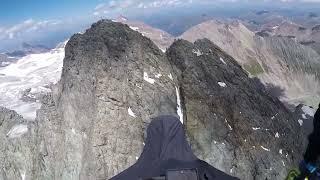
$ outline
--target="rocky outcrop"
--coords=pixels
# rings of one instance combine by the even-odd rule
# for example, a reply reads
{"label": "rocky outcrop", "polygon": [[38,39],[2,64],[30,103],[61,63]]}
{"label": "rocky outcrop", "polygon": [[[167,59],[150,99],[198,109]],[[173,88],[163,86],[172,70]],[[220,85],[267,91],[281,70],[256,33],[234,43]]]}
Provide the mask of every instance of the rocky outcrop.
{"label": "rocky outcrop", "polygon": [[224,171],[243,179],[284,179],[288,170],[298,163],[304,148],[305,140],[302,134],[297,120],[284,106],[278,99],[270,97],[264,88],[258,88],[257,83],[247,75],[234,59],[208,40],[198,40],[194,44],[181,40],[174,43],[167,52],[169,59],[179,68],[180,76],[179,86],[183,99],[185,123],[193,148],[197,155],[216,167]]}
{"label": "rocky outcrop", "polygon": [[37,154],[34,150],[35,144],[32,134],[34,134],[33,124],[28,122],[15,112],[2,107],[0,107],[0,143],[1,141],[0,150],[0,180],[32,179],[33,165],[35,164],[33,161],[33,157]]}
{"label": "rocky outcrop", "polygon": [[[217,168],[242,179],[283,179],[288,169],[295,166],[299,160],[305,144],[305,139],[298,121],[281,103],[278,99],[270,96],[260,82],[249,78],[247,74],[234,59],[208,40],[202,40],[192,43],[182,40],[176,41],[165,54],[150,40],[126,25],[106,20],[102,20],[92,25],[85,33],[72,36],[66,46],[61,79],[51,93],[42,97],[42,104],[32,128],[28,128],[28,133],[21,137],[31,139],[25,146],[21,157],[12,159],[23,159],[23,162],[32,162],[27,165],[23,164],[26,179],[108,179],[133,164],[139,156],[143,147],[145,136],[145,129],[149,122],[150,118],[163,114],[179,115],[184,124],[193,149],[198,156]],[[7,179],[15,179],[20,175],[10,170],[4,169]],[[6,150],[12,145],[4,139],[5,145],[0,155],[20,151]],[[15,115],[20,123],[25,124],[20,116]],[[7,133],[10,127],[5,126],[3,132]],[[32,155],[28,153],[32,148]],[[18,144],[14,147],[22,147]],[[10,161],[8,166],[14,163]]]}
{"label": "rocky outcrop", "polygon": [[48,97],[38,114],[40,144],[44,146],[45,151],[40,153],[43,160],[43,169],[39,175],[38,179],[78,179],[104,179],[111,177],[133,164],[141,152],[143,145],[144,129],[150,118],[162,114],[176,114],[176,95],[173,71],[165,55],[148,39],[137,32],[132,30],[127,25],[103,20],[94,24],[83,34],[77,34],[71,37],[66,47],[62,76],[53,97]]}

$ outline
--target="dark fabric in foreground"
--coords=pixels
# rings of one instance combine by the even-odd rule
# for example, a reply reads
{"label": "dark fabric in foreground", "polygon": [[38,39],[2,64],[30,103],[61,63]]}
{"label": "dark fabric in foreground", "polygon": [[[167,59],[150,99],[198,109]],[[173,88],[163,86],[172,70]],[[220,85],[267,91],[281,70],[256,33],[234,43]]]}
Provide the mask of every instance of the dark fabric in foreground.
{"label": "dark fabric in foreground", "polygon": [[165,176],[167,170],[192,169],[197,169],[200,180],[229,180],[237,179],[226,174],[216,169],[205,162],[198,159],[193,153],[185,137],[185,133],[181,122],[175,116],[159,116],[161,117],[154,118],[147,128],[147,136],[144,148],[140,157],[136,163],[127,169],[111,179],[112,180],[138,180],[161,176]]}
{"label": "dark fabric in foreground", "polygon": [[316,163],[318,158],[320,155],[320,103],[319,106],[314,116],[313,125],[313,131],[309,136],[309,143],[306,151],[304,155],[304,158],[306,162],[311,163]]}

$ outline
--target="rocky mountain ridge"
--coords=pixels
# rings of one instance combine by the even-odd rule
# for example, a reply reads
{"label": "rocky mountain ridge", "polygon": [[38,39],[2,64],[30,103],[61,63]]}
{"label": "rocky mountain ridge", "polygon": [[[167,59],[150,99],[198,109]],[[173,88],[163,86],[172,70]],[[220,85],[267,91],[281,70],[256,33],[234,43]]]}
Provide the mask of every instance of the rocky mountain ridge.
{"label": "rocky mountain ridge", "polygon": [[[108,179],[134,163],[141,152],[145,136],[145,129],[152,117],[163,114],[173,114],[179,116],[185,127],[191,144],[197,156],[219,169],[242,179],[283,179],[289,169],[299,162],[306,140],[297,118],[276,98],[269,95],[261,82],[252,79],[232,57],[207,39],[198,40],[193,43],[183,40],[175,41],[164,54],[150,39],[120,23],[104,20],[93,24],[85,33],[72,35],[66,46],[61,79],[52,92],[42,98],[42,105],[35,122],[23,128],[12,143],[5,143],[5,148],[0,151],[0,156],[8,164],[0,170],[0,177],[16,180],[19,176],[23,179]],[[11,139],[5,135],[12,130],[13,125],[7,126],[6,123],[11,122],[17,125],[27,123],[12,111],[1,109],[0,142],[7,142]],[[12,146],[20,156],[8,156],[8,146]],[[19,162],[34,162],[28,165]]]}
{"label": "rocky mountain ridge", "polygon": [[[285,103],[297,105],[301,103],[307,104],[316,107],[318,102],[312,97],[320,97],[319,86],[320,81],[318,75],[320,60],[320,56],[317,50],[318,46],[316,42],[309,44],[309,40],[303,41],[311,37],[301,32],[306,30],[299,30],[303,28],[281,16],[275,16],[272,19],[268,11],[255,16],[266,16],[260,29],[265,29],[269,30],[256,33],[248,29],[243,23],[245,21],[233,20],[228,20],[224,21],[218,20],[208,20],[191,28],[178,37],[193,42],[199,39],[208,38],[236,59],[245,70],[249,72],[252,77],[257,77],[267,86],[271,88],[277,88],[283,91],[281,99]],[[169,39],[163,38],[158,44],[159,40],[154,38],[159,36],[154,29],[148,34],[144,34],[156,43],[163,50],[169,47],[173,40],[171,35]],[[144,23],[132,21],[125,18],[119,18],[119,22],[127,24],[143,34],[144,30]],[[299,41],[296,36],[289,32],[300,32],[301,36]]]}
{"label": "rocky mountain ridge", "polygon": [[272,27],[268,26],[262,26],[259,33],[263,33],[265,37],[266,36],[273,36],[286,37],[294,40],[303,45],[308,46],[312,48],[317,52],[319,53],[320,51],[319,47],[320,41],[320,36],[319,25],[315,24],[315,25],[309,28],[298,24],[291,21],[283,21],[283,22],[276,24]]}
{"label": "rocky mountain ridge", "polygon": [[[318,102],[312,102],[313,97],[319,97],[320,81],[319,75],[320,59],[320,55],[315,51],[312,48],[306,47],[291,39],[286,37],[265,37],[257,36],[239,21],[227,22],[223,22],[215,20],[211,20],[197,25],[181,35],[181,38],[192,42],[202,38],[207,38],[216,44],[229,54],[234,57],[245,70],[249,72],[252,76],[257,77],[266,85],[271,84],[269,85],[277,86],[283,89],[284,93],[281,99],[286,102],[294,104],[305,103],[316,107]],[[305,97],[300,97],[302,93]]]}

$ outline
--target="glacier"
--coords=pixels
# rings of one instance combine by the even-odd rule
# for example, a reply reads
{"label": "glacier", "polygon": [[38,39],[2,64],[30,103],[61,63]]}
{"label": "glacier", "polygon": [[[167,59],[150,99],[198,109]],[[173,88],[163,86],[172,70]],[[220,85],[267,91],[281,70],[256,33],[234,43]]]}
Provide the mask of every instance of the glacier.
{"label": "glacier", "polygon": [[35,94],[41,94],[46,93],[51,91],[49,87],[58,82],[61,76],[62,69],[64,56],[65,55],[64,48],[67,42],[67,41],[61,43],[55,48],[46,53],[34,54],[30,54],[19,59],[15,62],[5,67],[0,68],[0,106],[6,107],[6,108],[14,110],[20,114],[26,119],[30,120],[34,120],[36,116],[36,110],[40,108],[40,104],[39,100],[33,101],[24,101],[21,99],[22,95],[25,90],[30,89],[30,93]]}

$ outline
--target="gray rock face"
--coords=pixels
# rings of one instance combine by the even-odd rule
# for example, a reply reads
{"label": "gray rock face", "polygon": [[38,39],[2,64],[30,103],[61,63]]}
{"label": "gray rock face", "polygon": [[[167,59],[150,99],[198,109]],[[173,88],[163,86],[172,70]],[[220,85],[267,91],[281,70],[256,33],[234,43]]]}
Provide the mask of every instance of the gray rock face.
{"label": "gray rock face", "polygon": [[297,164],[306,143],[298,123],[292,115],[278,99],[274,99],[267,95],[264,89],[259,89],[257,85],[232,58],[217,47],[208,40],[201,40],[197,41],[193,44],[183,40],[174,43],[167,52],[170,61],[177,65],[181,71],[179,84],[183,100],[186,126],[193,148],[197,155],[211,164],[220,169],[242,179],[284,179],[288,170]]}
{"label": "gray rock face", "polygon": [[67,43],[62,76],[54,95],[38,113],[39,131],[39,137],[43,136],[39,142],[47,150],[41,153],[44,161],[42,174],[39,175],[39,179],[105,179],[113,176],[122,170],[133,164],[141,152],[143,146],[144,132],[145,127],[151,117],[163,114],[176,114],[176,95],[174,82],[171,78],[172,69],[165,55],[148,39],[144,37],[139,33],[131,30],[127,25],[104,20],[96,23],[82,35],[76,34]]}
{"label": "gray rock face", "polygon": [[34,140],[31,135],[33,130],[33,125],[29,123],[25,120],[19,115],[15,112],[2,107],[0,107],[0,143],[1,141],[0,150],[0,179],[3,180],[31,179],[33,166],[33,156],[36,154],[34,150]]}

